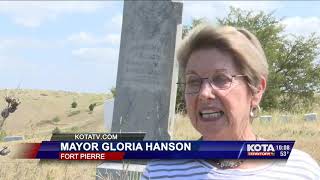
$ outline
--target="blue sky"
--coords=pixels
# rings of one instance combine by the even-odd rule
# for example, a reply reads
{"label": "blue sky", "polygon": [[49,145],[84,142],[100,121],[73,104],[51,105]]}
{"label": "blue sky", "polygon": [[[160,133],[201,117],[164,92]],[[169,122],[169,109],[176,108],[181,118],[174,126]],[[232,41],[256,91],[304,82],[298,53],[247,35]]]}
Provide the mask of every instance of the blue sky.
{"label": "blue sky", "polygon": [[[44,2],[34,1],[30,2],[24,1],[6,2],[0,0],[0,89],[9,88],[16,88],[19,84],[22,89],[37,89],[60,90],[80,92],[108,92],[116,83],[116,77],[121,31],[123,1],[97,1],[93,2],[73,1],[52,1]],[[213,22],[218,17],[223,17],[227,14],[229,5],[245,9],[269,11],[276,10],[275,15],[279,17],[285,17],[282,23],[287,26],[286,32],[301,35],[307,35],[311,33],[320,31],[320,2],[314,1],[303,2],[295,1],[288,2],[284,1],[269,1],[263,2],[247,1],[243,2],[223,1],[205,1],[201,2],[191,1],[184,1],[183,24],[189,24],[193,18],[204,17]]]}

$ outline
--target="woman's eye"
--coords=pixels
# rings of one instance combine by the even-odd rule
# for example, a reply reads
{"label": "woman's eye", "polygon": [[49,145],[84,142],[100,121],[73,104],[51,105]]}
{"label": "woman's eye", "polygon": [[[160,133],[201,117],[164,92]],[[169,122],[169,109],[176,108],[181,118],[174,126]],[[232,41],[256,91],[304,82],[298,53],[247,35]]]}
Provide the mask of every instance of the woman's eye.
{"label": "woman's eye", "polygon": [[200,84],[200,80],[197,78],[191,78],[193,79],[188,79],[187,84],[190,85],[196,85]]}
{"label": "woman's eye", "polygon": [[192,80],[187,83],[189,84],[199,84],[199,81],[197,80]]}
{"label": "woman's eye", "polygon": [[217,75],[213,77],[212,80],[215,85],[221,85],[225,84],[229,82],[229,78],[227,76],[223,75]]}

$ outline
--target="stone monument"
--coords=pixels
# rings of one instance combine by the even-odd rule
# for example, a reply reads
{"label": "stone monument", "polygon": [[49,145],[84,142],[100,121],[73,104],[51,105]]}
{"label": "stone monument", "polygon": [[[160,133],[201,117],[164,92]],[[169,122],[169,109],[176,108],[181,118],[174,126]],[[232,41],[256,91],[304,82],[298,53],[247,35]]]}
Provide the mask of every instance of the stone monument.
{"label": "stone monument", "polygon": [[175,57],[175,50],[178,42],[181,38],[182,31],[181,27],[182,11],[182,4],[169,1],[125,1],[124,4],[120,51],[117,74],[116,95],[113,114],[112,129],[113,132],[147,132],[145,140],[166,140],[170,139],[169,132],[173,125],[173,116],[174,116],[176,92],[177,88],[176,83],[178,79],[178,63]]}
{"label": "stone monument", "polygon": [[[113,119],[111,128],[112,132],[146,132],[145,140],[169,140],[172,129],[175,110],[175,104],[178,76],[178,63],[176,59],[176,48],[182,36],[182,28],[181,24],[182,18],[182,3],[168,1],[128,1],[124,2],[122,30],[117,76],[116,95],[114,104]],[[112,179],[122,179],[121,175],[126,170],[119,168],[121,163],[115,164],[111,163],[105,163],[97,167],[97,179],[112,177]],[[140,177],[143,169],[140,164],[131,164],[126,168],[129,173],[126,179],[134,172],[134,177]]]}

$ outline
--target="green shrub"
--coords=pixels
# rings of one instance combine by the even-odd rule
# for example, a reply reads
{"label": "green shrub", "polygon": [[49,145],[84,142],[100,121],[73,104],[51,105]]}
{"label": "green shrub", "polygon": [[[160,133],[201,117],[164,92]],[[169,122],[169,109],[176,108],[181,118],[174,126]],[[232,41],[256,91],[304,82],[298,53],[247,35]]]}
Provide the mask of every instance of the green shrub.
{"label": "green shrub", "polygon": [[117,96],[116,95],[116,88],[114,87],[112,87],[110,91],[111,91],[113,97]]}
{"label": "green shrub", "polygon": [[54,127],[56,128],[52,131],[52,134],[58,134],[62,132],[58,127]]}
{"label": "green shrub", "polygon": [[71,132],[75,133],[73,132],[77,132],[81,129],[80,128],[75,126],[70,129],[71,131]]}
{"label": "green shrub", "polygon": [[60,121],[60,119],[57,115],[56,117],[54,117],[51,121],[56,123]]}
{"label": "green shrub", "polygon": [[93,103],[89,105],[89,110],[91,113],[94,109],[96,105],[96,103]]}
{"label": "green shrub", "polygon": [[7,134],[6,133],[4,130],[0,130],[0,141],[3,141],[3,138],[6,137]]}
{"label": "green shrub", "polygon": [[71,108],[76,108],[78,104],[76,103],[78,102],[73,101],[71,105]]}

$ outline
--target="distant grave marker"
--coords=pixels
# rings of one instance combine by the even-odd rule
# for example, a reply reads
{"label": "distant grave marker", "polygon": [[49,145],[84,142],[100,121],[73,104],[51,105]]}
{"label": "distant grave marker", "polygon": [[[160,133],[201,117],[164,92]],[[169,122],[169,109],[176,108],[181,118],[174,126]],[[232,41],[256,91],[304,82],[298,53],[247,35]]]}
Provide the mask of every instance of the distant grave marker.
{"label": "distant grave marker", "polygon": [[280,121],[283,122],[287,122],[291,120],[291,116],[289,115],[280,115]]}
{"label": "distant grave marker", "polygon": [[304,117],[305,121],[316,121],[317,119],[317,113],[307,113],[309,114],[305,114]]}
{"label": "distant grave marker", "polygon": [[271,122],[272,118],[272,116],[270,115],[262,115],[264,116],[260,116],[260,120],[266,122]]}
{"label": "distant grave marker", "polygon": [[7,136],[3,138],[3,141],[7,142],[11,141],[15,141],[24,140],[24,136]]}

